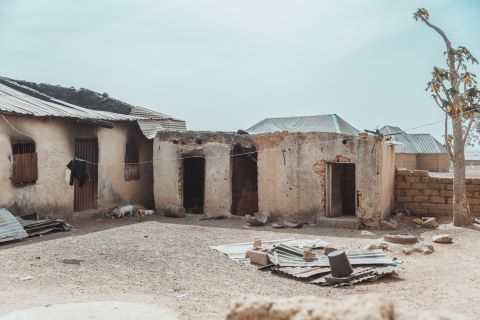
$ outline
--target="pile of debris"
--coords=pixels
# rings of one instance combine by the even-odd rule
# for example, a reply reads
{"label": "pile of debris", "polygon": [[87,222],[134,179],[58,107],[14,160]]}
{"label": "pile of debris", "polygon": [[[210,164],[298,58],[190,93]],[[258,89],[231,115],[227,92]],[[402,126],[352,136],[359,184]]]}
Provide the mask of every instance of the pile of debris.
{"label": "pile of debris", "polygon": [[262,242],[259,238],[250,243],[243,243],[210,247],[213,249],[227,255],[230,259],[240,263],[249,262],[256,265],[260,265],[259,270],[270,270],[274,273],[278,273],[290,276],[298,280],[320,285],[337,287],[355,284],[366,281],[374,281],[386,275],[395,274],[399,269],[399,262],[389,257],[381,250],[370,250],[346,252],[331,247],[324,241],[320,239],[311,240],[303,239],[299,240],[287,239]]}
{"label": "pile of debris", "polygon": [[24,238],[47,234],[48,233],[58,231],[70,231],[73,227],[60,219],[47,219],[39,220],[36,214],[20,217],[15,217],[7,210],[3,208],[0,208],[0,242],[5,242],[24,239]]}

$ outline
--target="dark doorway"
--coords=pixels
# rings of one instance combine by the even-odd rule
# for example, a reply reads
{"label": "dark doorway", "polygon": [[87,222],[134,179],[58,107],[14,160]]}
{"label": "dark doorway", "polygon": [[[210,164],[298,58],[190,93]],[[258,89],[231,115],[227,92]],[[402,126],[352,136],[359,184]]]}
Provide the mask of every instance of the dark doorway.
{"label": "dark doorway", "polygon": [[190,157],[186,156],[183,160],[183,205],[187,213],[195,213],[200,214],[204,212],[205,175],[205,158],[201,157]]}
{"label": "dark doorway", "polygon": [[96,209],[97,205],[98,168],[98,142],[96,138],[94,139],[75,139],[75,157],[82,159],[87,161],[86,170],[89,178],[82,187],[79,187],[78,180],[75,181],[74,188],[74,211],[79,211],[91,209]]}
{"label": "dark doorway", "polygon": [[231,213],[235,215],[242,215],[258,212],[258,191],[257,176],[258,172],[257,165],[257,155],[255,147],[249,148],[245,148],[237,144],[235,144],[232,153],[232,202]]}
{"label": "dark doorway", "polygon": [[348,163],[329,163],[327,167],[327,216],[331,217],[342,216],[355,216],[356,212],[356,198],[355,175],[355,165]]}

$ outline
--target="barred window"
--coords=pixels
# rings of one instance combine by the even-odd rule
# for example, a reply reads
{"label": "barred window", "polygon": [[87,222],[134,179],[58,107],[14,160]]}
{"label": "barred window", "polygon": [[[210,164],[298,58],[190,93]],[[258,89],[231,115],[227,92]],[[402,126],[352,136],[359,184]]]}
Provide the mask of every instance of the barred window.
{"label": "barred window", "polygon": [[16,185],[30,184],[35,183],[38,178],[37,157],[36,149],[35,144],[30,142],[26,143],[14,142],[16,143],[12,143],[13,159],[12,175],[11,179],[13,184]]}
{"label": "barred window", "polygon": [[125,181],[136,180],[140,179],[140,172],[139,155],[139,151],[137,143],[127,143],[126,147],[125,160],[125,166],[124,177]]}

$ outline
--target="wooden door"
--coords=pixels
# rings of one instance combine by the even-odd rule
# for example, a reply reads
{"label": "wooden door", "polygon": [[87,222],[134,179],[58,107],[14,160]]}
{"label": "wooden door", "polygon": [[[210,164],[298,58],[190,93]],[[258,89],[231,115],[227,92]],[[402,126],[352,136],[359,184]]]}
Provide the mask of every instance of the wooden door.
{"label": "wooden door", "polygon": [[327,217],[337,217],[342,215],[342,195],[341,172],[341,168],[339,164],[333,163],[329,163],[327,166],[327,180],[326,178],[327,186],[327,202]]}
{"label": "wooden door", "polygon": [[75,139],[75,157],[82,159],[87,161],[86,170],[90,179],[81,187],[78,185],[78,181],[75,181],[74,190],[74,211],[79,211],[91,209],[96,209],[97,205],[98,170],[98,143],[96,138],[92,139]]}

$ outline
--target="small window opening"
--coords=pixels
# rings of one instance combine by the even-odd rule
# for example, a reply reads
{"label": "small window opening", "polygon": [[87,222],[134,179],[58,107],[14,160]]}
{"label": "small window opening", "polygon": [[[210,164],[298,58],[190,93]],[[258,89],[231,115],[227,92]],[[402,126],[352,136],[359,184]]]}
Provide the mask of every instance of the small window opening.
{"label": "small window opening", "polygon": [[139,153],[139,149],[137,143],[127,143],[126,147],[125,160],[125,166],[124,177],[125,181],[137,180],[140,179],[140,174]]}
{"label": "small window opening", "polygon": [[12,172],[12,176],[11,180],[14,185],[19,185],[32,184],[36,182],[38,178],[37,156],[35,144],[32,142],[16,142],[12,143],[13,163]]}

